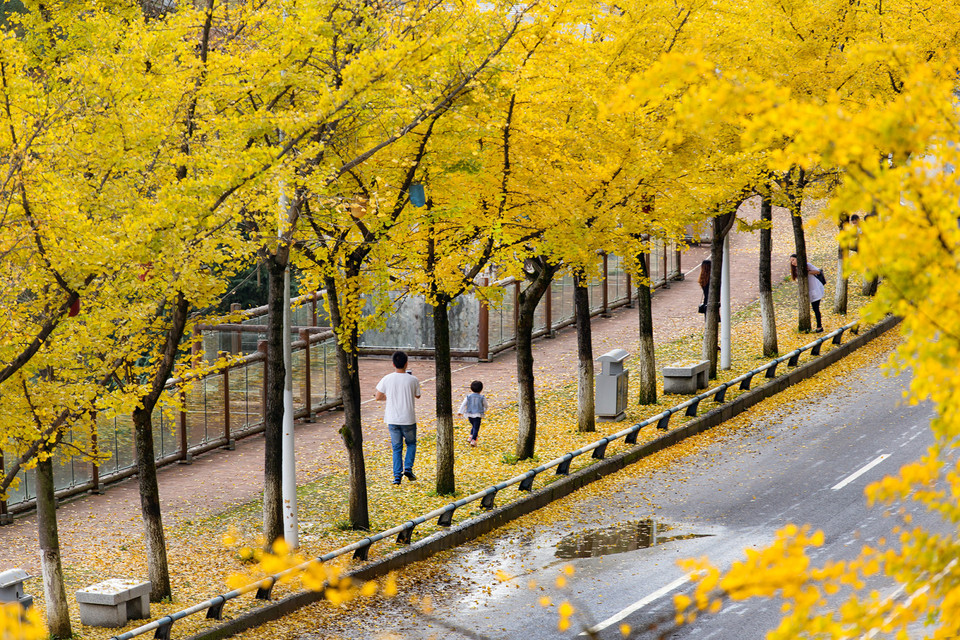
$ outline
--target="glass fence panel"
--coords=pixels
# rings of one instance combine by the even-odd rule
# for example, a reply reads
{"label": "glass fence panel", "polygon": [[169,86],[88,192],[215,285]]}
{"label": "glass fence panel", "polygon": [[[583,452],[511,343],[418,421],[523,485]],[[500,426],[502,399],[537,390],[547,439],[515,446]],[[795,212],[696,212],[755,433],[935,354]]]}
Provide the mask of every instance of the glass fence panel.
{"label": "glass fence panel", "polygon": [[97,423],[97,438],[98,448],[100,452],[106,458],[101,461],[99,466],[101,476],[117,472],[118,464],[116,441],[116,421],[114,417],[108,417],[98,416]]}
{"label": "glass fence panel", "polygon": [[188,448],[199,445],[203,441],[205,425],[205,420],[203,402],[203,394],[202,385],[194,382],[187,386],[183,394],[186,423],[187,444]]}
{"label": "glass fence panel", "polygon": [[595,312],[601,310],[603,301],[602,294],[602,279],[595,275],[590,277],[588,286],[589,292],[590,308],[591,312]]}
{"label": "glass fence panel", "polygon": [[[72,466],[70,463],[70,455],[65,451],[64,447],[58,447],[55,451],[51,459],[52,463],[53,478],[55,491],[70,488],[73,484],[73,479]],[[69,445],[72,440],[72,434],[68,432],[64,435],[62,439],[65,444]]]}
{"label": "glass fence panel", "polygon": [[224,435],[224,404],[225,400],[223,386],[223,376],[218,374],[212,374],[205,377],[203,382],[204,396],[205,430],[204,443],[219,441]]}
{"label": "glass fence panel", "polygon": [[132,417],[128,415],[118,415],[115,420],[116,430],[116,447],[117,473],[131,468],[135,467],[134,446]]}
{"label": "glass fence panel", "polygon": [[448,310],[448,315],[451,350],[476,351],[479,347],[479,303],[473,294],[464,294],[453,301]]}
{"label": "glass fence panel", "polygon": [[565,320],[565,302],[564,289],[567,276],[563,276],[552,281],[548,295],[551,297],[552,313],[552,320],[555,327]]}
{"label": "glass fence panel", "polygon": [[613,255],[608,255],[608,286],[610,304],[622,302],[626,299],[626,275],[623,261],[619,256]]}
{"label": "glass fence panel", "polygon": [[236,384],[237,393],[231,392],[232,407],[242,406],[236,411],[243,419],[233,420],[233,430],[238,433],[245,431],[261,423],[263,419],[263,362],[254,362],[232,370],[230,374],[231,385]]}
{"label": "glass fence panel", "polygon": [[513,283],[503,286],[502,298],[498,306],[490,308],[490,347],[496,347],[507,343],[515,338],[515,320],[514,311],[516,300],[516,289]]}
{"label": "glass fence panel", "polygon": [[541,297],[541,298],[535,310],[534,317],[533,332],[543,331],[546,327],[546,295]]}
{"label": "glass fence panel", "polygon": [[36,479],[34,470],[21,471],[18,475],[19,481],[16,487],[12,487],[10,491],[10,496],[8,499],[8,506],[18,503],[34,499],[36,496]]}

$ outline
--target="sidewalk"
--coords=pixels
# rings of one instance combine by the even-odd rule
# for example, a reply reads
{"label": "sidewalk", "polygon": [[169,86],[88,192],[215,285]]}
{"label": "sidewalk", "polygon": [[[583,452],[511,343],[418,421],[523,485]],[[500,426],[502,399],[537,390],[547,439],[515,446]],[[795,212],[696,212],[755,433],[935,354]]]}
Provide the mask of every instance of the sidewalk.
{"label": "sidewalk", "polygon": [[[263,441],[260,435],[238,441],[236,451],[216,450],[196,458],[192,465],[170,465],[159,470],[160,491],[166,527],[219,512],[227,507],[259,499],[262,488]],[[73,548],[74,542],[86,542],[95,535],[101,550],[121,547],[142,537],[138,485],[135,477],[107,487],[106,494],[85,496],[61,505],[57,512],[64,567],[83,562],[82,550]],[[704,321],[696,311],[702,295],[696,280],[701,260],[709,255],[709,246],[688,248],[681,259],[686,279],[657,290],[653,296],[654,336],[658,344],[699,331]],[[333,463],[346,466],[339,431],[343,413],[332,410],[319,417],[315,423],[297,425],[297,472],[299,484],[313,480]],[[482,379],[492,411],[516,401],[516,371],[514,350],[507,350],[487,363],[453,363],[454,406],[474,379]],[[537,389],[576,379],[576,334],[572,326],[560,331],[555,338],[534,342]],[[733,231],[731,237],[732,307],[734,311],[758,299],[756,268],[760,235]],[[13,525],[0,527],[0,570],[18,566],[33,575],[40,575],[35,514],[17,518]],[[393,368],[387,359],[363,358],[360,364],[360,377],[364,398],[362,412],[364,440],[388,449],[389,439],[382,417],[383,406],[371,399],[376,382]],[[608,318],[595,317],[593,324],[593,344],[595,357],[615,347],[637,352],[637,308],[619,308]],[[434,361],[414,359],[409,366],[421,381],[423,394],[418,404],[420,436],[434,432]],[[774,283],[788,275],[789,243],[775,235]],[[789,215],[777,209],[775,226],[782,236],[789,231]],[[425,482],[434,477],[432,468],[417,470]],[[367,474],[388,473],[386,469],[367,468]],[[740,211],[755,219],[755,207]]]}

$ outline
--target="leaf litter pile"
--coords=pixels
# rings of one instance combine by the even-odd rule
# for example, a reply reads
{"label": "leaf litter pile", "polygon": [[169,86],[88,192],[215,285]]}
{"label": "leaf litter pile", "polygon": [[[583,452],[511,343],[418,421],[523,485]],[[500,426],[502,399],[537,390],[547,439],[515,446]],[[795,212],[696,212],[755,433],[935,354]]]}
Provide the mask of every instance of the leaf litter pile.
{"label": "leaf litter pile", "polygon": [[[597,432],[583,435],[576,430],[576,381],[569,379],[543,385],[538,390],[536,459],[518,462],[513,459],[517,434],[516,403],[491,411],[484,419],[478,447],[467,445],[468,424],[456,420],[455,454],[456,498],[464,497],[658,413],[685,400],[686,396],[664,395],[658,378],[658,404],[645,407],[629,402],[625,422],[597,424]],[[202,518],[166,513],[168,554],[174,601],[151,604],[152,620],[227,591],[238,574],[249,575],[260,546],[261,504],[248,503]],[[687,440],[578,491],[571,499],[561,500],[506,526],[521,527],[586,518],[573,501],[615,491],[617,485],[666,467],[750,427],[760,414],[769,419],[771,410],[790,414],[785,407],[814,400],[836,385],[835,380],[888,354],[898,340],[894,331],[830,367],[828,371],[796,385],[717,428]],[[434,494],[432,470],[436,467],[436,436],[420,436],[416,455],[420,481],[393,487],[388,474],[371,471],[390,468],[390,450],[367,440],[365,444],[371,531],[383,530],[449,503],[453,498]],[[350,530],[346,519],[348,487],[345,465],[339,461],[327,464],[317,480],[298,487],[301,553],[309,559],[358,540],[361,534]],[[62,530],[61,543],[70,550],[71,562],[63,566],[69,593],[100,580],[121,576],[146,576],[145,551],[141,536],[110,549],[91,531]],[[337,617],[355,618],[377,602],[378,598],[358,598],[347,603],[320,602],[239,636],[249,638],[296,637],[311,629],[336,625]],[[836,246],[832,230],[822,223],[808,230],[809,261],[826,267],[830,277],[822,306],[826,331],[848,323],[867,300],[860,295],[859,281],[850,280],[847,317],[832,314]],[[403,569],[395,579],[401,602],[414,601],[422,611],[459,579],[444,571],[444,560],[457,553],[455,549]],[[753,303],[733,315],[732,369],[721,372],[711,386],[733,378],[769,360],[762,353],[762,330],[758,303]],[[781,355],[812,341],[817,336],[797,332],[796,285],[788,280],[773,285]],[[656,346],[657,365],[700,359],[702,334],[698,332]],[[215,623],[196,614],[174,624],[174,637],[185,637]],[[75,600],[68,597],[77,638],[104,638],[119,632],[80,626]],[[223,611],[227,619],[258,605],[250,595],[229,602]],[[790,254],[792,239],[780,224],[774,231],[774,253]],[[482,513],[478,502],[457,509],[455,524]],[[384,540],[370,548],[371,561],[400,548]],[[297,581],[274,586],[274,601],[303,587]],[[27,582],[27,591],[38,595],[37,606],[43,610],[42,586],[38,577]],[[440,530],[435,520],[417,526],[415,540]],[[653,427],[641,430],[638,445],[661,435]],[[572,461],[571,472],[595,462],[585,454]],[[499,506],[523,494],[509,489],[497,496]],[[357,566],[348,554],[332,563],[344,570]],[[607,455],[614,455],[629,447],[620,440],[609,445]],[[557,478],[547,472],[536,479],[534,490]],[[679,414],[670,418],[673,429],[689,419]],[[718,405],[711,400],[701,402],[700,415]],[[631,377],[630,398],[637,398],[636,376]],[[390,638],[389,619],[384,621],[383,638]],[[742,392],[729,389],[727,401]],[[33,557],[23,557],[23,565],[33,564]],[[124,628],[128,630],[144,623],[138,620]]]}

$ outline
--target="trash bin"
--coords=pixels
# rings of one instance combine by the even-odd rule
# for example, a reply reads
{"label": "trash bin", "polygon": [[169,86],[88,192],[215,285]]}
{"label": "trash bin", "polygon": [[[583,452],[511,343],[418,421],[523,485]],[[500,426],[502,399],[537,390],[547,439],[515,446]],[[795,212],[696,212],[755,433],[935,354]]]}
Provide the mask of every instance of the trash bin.
{"label": "trash bin", "polygon": [[597,358],[601,365],[601,372],[596,378],[596,397],[595,402],[597,418],[602,421],[618,421],[624,419],[628,396],[628,383],[629,371],[624,369],[624,363],[629,353],[622,349],[615,349]]}

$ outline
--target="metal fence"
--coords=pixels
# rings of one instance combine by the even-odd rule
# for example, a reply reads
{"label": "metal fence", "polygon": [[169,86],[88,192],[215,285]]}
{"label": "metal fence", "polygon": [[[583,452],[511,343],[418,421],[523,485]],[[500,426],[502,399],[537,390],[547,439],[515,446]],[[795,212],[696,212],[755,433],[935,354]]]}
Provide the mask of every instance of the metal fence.
{"label": "metal fence", "polygon": [[[189,462],[194,455],[220,447],[232,448],[236,439],[263,431],[265,343],[261,340],[252,354],[231,358],[204,375],[190,375],[168,381],[165,392],[153,415],[153,436],[158,466],[178,461]],[[109,455],[104,462],[91,463],[64,453],[64,447],[58,448],[54,458],[54,482],[58,497],[66,497],[87,491],[100,492],[104,483],[128,477],[135,472],[134,431],[131,415],[99,415],[93,449]],[[295,410],[297,417],[304,417],[341,404],[336,373],[335,344],[332,332],[301,333],[299,340],[293,342],[292,367]],[[35,471],[18,472],[19,481],[11,490],[6,501],[0,501],[0,515],[9,520],[9,514],[33,508],[36,496]],[[0,451],[0,463],[6,475],[11,469],[9,457],[5,462]],[[69,443],[74,435],[67,433],[65,440]],[[230,356],[221,352],[216,357]]]}
{"label": "metal fence", "polygon": [[[510,277],[495,282],[482,277],[477,284],[483,287],[493,286],[502,290],[489,296],[496,304],[488,304],[470,292],[459,297],[448,309],[451,353],[454,358],[475,358],[484,360],[515,345],[518,306],[517,301],[523,284]],[[434,347],[432,308],[421,296],[392,294],[394,302],[392,313],[381,326],[363,331],[359,340],[360,355],[387,355],[400,348],[412,356],[432,357]],[[635,284],[625,268],[625,260],[613,254],[598,255],[597,267],[589,282],[591,315],[605,315],[612,309],[629,304],[635,296]],[[257,341],[265,338],[266,306],[243,312],[243,319],[240,323],[200,327],[202,334],[196,337],[208,359],[220,351],[248,353],[256,349]],[[536,311],[533,338],[545,337],[574,322],[573,277],[565,274],[551,283],[548,295],[544,295]],[[650,277],[655,288],[681,276],[681,253],[676,244],[653,241],[647,258]],[[317,292],[295,299],[293,324],[305,328],[324,327],[329,322],[321,301],[324,294]],[[372,301],[368,299],[366,313],[374,313]]]}
{"label": "metal fence", "polygon": [[[492,283],[502,288],[501,303],[495,307],[481,306],[480,311],[478,350],[476,356],[483,360],[515,345],[519,295],[521,290],[521,283],[512,277]],[[624,260],[617,255],[606,254],[599,258],[598,275],[591,278],[588,285],[591,315],[606,315],[611,309],[630,304],[635,296],[635,288],[630,275],[624,268]],[[574,323],[573,276],[565,275],[551,282],[548,296],[544,295],[537,309],[534,324],[534,338],[551,335],[559,329]],[[648,260],[649,273],[654,287],[662,286],[672,279],[679,278],[681,273],[680,252],[675,246],[657,242],[653,244]]]}
{"label": "metal fence", "polygon": [[[213,366],[222,358],[234,359],[202,376],[171,380],[153,416],[155,452],[158,465],[190,460],[194,455],[219,447],[232,447],[234,439],[263,431],[264,374],[267,306],[246,310],[232,309],[241,316],[235,324],[198,325],[192,340],[195,360]],[[292,300],[293,377],[295,413],[299,418],[341,404],[336,373],[334,334],[323,325],[329,324],[320,293],[311,293]],[[492,283],[503,289],[498,306],[492,307],[468,293],[451,309],[452,356],[485,360],[515,345],[518,297],[522,284],[510,278]],[[133,426],[131,415],[100,415],[97,421],[95,450],[110,454],[103,463],[93,464],[64,453],[60,447],[54,458],[55,488],[60,498],[88,491],[100,492],[103,483],[133,476],[135,469]],[[360,344],[360,354],[388,354],[399,347],[416,356],[433,356],[431,309],[420,297],[403,299],[408,309],[398,309],[386,328],[364,332]],[[591,314],[604,314],[617,307],[629,304],[634,295],[630,274],[625,271],[623,258],[609,254],[598,257],[597,274],[589,282]],[[555,280],[537,308],[533,337],[542,337],[574,322],[573,281],[569,274]],[[648,268],[655,287],[680,275],[680,252],[675,245],[652,242]],[[35,503],[36,482],[33,470],[18,472],[19,481],[0,505],[0,524],[9,521],[9,513],[27,510]],[[0,464],[5,474],[10,470],[0,450]],[[391,332],[390,324],[399,328]]]}

